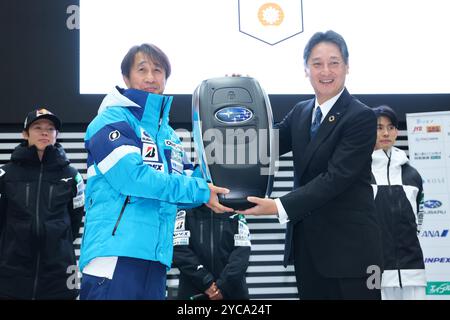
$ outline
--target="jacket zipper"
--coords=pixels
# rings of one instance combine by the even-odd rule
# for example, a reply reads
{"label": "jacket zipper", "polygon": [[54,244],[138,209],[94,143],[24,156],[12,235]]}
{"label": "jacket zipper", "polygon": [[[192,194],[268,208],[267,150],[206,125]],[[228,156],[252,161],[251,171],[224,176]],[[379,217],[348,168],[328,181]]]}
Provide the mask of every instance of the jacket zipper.
{"label": "jacket zipper", "polygon": [[210,234],[211,239],[210,243],[211,255],[211,273],[214,274],[214,252],[214,214],[212,210],[210,210],[211,223]]}
{"label": "jacket zipper", "polygon": [[30,183],[26,183],[26,201],[25,203],[27,209],[29,207],[29,203],[30,187]]}
{"label": "jacket zipper", "polygon": [[36,300],[37,289],[39,276],[40,262],[40,228],[39,226],[40,222],[39,217],[40,209],[39,211],[40,201],[41,185],[42,181],[43,169],[43,164],[41,163],[39,176],[38,183],[37,193],[36,204],[36,217],[35,215],[36,226],[37,246],[38,246],[36,262],[36,269],[33,288],[32,296],[32,300]]}
{"label": "jacket zipper", "polygon": [[126,198],[122,207],[120,213],[113,230],[112,232],[112,236],[115,236],[115,233],[117,229],[121,219],[124,211],[127,205],[130,201],[130,196],[126,196]]}
{"label": "jacket zipper", "polygon": [[50,185],[49,195],[48,204],[48,209],[51,210],[52,197],[53,193],[53,185]]}
{"label": "jacket zipper", "polygon": [[[394,246],[394,255],[395,253],[396,266],[398,274],[400,288],[402,288],[402,284],[401,273],[399,266],[398,256],[397,251],[397,239],[395,239]],[[389,190],[390,196],[392,196],[391,184],[390,179],[390,166],[392,153],[391,155],[388,155],[385,151],[387,158],[388,156],[387,173],[387,182],[388,180]],[[395,220],[395,214],[392,215],[393,222],[393,226],[395,226],[396,225]],[[394,238],[396,233],[394,232],[393,231]]]}
{"label": "jacket zipper", "polygon": [[165,107],[166,101],[165,97],[164,96],[161,102],[160,115],[158,125],[158,131],[156,133],[156,142],[158,142],[158,133],[159,135],[161,124],[162,126],[163,115]]}

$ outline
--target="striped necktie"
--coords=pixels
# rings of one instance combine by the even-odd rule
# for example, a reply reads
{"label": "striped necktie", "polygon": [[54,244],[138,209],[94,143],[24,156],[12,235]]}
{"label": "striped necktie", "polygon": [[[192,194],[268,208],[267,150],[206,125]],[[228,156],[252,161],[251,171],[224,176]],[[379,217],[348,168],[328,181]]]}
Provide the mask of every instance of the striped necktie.
{"label": "striped necktie", "polygon": [[311,139],[313,139],[318,130],[319,127],[321,122],[322,117],[322,113],[319,105],[316,110],[314,115],[314,119],[311,125],[310,135]]}

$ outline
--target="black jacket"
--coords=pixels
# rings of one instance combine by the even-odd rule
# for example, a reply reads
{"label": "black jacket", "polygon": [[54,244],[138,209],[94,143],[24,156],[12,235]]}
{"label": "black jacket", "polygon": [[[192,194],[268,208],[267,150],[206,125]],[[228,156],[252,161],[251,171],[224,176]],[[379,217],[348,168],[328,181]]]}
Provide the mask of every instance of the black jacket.
{"label": "black jacket", "polygon": [[46,148],[42,161],[39,160],[35,146],[30,147],[24,142],[14,149],[10,161],[0,169],[0,297],[19,299],[72,299],[78,296],[77,284],[72,278],[78,274],[67,267],[76,266],[76,260],[73,243],[78,234],[84,210],[84,182],[77,170],[71,167],[62,147],[58,144]]}
{"label": "black jacket", "polygon": [[249,261],[251,246],[249,235],[249,230],[244,217],[240,215],[233,215],[229,213],[215,214],[206,205],[192,210],[178,212],[175,226],[174,239],[174,251],[173,266],[180,269],[178,299],[188,299],[192,296],[202,294],[215,281],[225,299],[249,299],[248,289],[245,276]]}
{"label": "black jacket", "polygon": [[[377,223],[372,189],[370,184],[371,174],[371,156],[376,140],[376,116],[372,110],[353,97],[346,88],[323,120],[313,140],[310,139],[310,128],[315,99],[299,102],[282,122],[275,127],[279,129],[279,155],[292,151],[294,167],[294,190],[279,198],[290,220],[287,224],[284,265],[293,260],[296,267],[301,267],[308,255],[317,272],[324,277],[337,278],[355,278],[368,277],[367,268],[372,265],[382,265],[381,239]],[[309,277],[309,272],[304,271],[302,276]],[[308,249],[302,250],[303,244]],[[310,253],[306,256],[302,254],[306,252]]]}
{"label": "black jacket", "polygon": [[382,279],[382,287],[422,286],[426,286],[425,269],[423,255],[418,237],[418,233],[423,221],[423,195],[422,178],[415,168],[409,165],[406,154],[398,148],[392,147],[388,154],[381,149],[372,153],[372,183],[379,222],[382,234],[384,262],[384,271]]}

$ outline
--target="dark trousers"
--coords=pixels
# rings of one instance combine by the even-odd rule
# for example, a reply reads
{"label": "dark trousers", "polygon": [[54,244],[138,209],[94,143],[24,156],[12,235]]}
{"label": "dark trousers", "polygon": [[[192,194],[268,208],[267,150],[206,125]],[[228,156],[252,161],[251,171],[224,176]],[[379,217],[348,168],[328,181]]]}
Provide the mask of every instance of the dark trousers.
{"label": "dark trousers", "polygon": [[119,257],[114,272],[112,279],[105,278],[84,274],[81,281],[80,300],[165,300],[166,278],[166,267],[158,262],[139,259],[126,257]]}
{"label": "dark trousers", "polygon": [[308,245],[302,236],[294,238],[294,264],[298,291],[300,300],[381,300],[381,293],[380,289],[369,289],[367,285],[367,277],[361,278],[331,278],[325,277],[319,273],[313,262]]}

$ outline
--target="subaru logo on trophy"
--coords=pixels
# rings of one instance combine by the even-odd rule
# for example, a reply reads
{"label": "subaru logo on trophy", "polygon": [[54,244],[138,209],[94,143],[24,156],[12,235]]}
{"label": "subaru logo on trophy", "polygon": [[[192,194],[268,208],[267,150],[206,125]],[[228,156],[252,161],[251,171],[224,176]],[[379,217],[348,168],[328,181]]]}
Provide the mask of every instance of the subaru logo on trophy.
{"label": "subaru logo on trophy", "polygon": [[214,184],[230,189],[230,194],[218,196],[221,203],[234,209],[245,209],[253,206],[245,199],[249,196],[264,197],[270,195],[273,183],[273,152],[274,148],[273,137],[273,119],[269,98],[256,79],[249,77],[219,77],[205,80],[197,87],[193,95],[192,106],[193,133],[195,149],[203,176]]}

